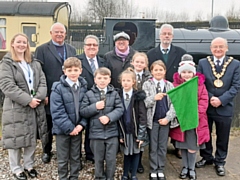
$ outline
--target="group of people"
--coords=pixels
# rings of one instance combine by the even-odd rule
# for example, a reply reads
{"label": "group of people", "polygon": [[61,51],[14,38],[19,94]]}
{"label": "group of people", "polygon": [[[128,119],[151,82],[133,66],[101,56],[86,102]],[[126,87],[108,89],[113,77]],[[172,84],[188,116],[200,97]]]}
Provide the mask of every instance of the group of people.
{"label": "group of people", "polygon": [[[50,30],[51,40],[37,48],[34,57],[30,51],[29,40],[25,34],[15,34],[10,43],[10,52],[6,54],[0,62],[0,88],[5,95],[2,118],[3,133],[3,148],[8,150],[10,168],[16,180],[26,180],[28,176],[32,178],[37,177],[38,173],[34,167],[34,154],[36,147],[37,139],[41,139],[43,152],[41,160],[45,163],[50,163],[52,155],[52,143],[53,135],[56,136],[56,143],[59,180],[77,180],[81,169],[82,133],[85,129],[85,139],[84,146],[87,160],[92,161],[95,165],[95,179],[102,180],[113,180],[116,166],[116,156],[119,150],[123,153],[123,171],[122,180],[138,180],[136,172],[143,173],[142,156],[145,146],[149,144],[149,180],[166,180],[164,172],[166,158],[168,138],[171,137],[177,152],[181,152],[182,168],[178,178],[184,179],[188,178],[192,180],[197,179],[195,167],[200,168],[214,163],[217,175],[224,176],[225,172],[224,166],[228,150],[229,135],[233,113],[233,98],[237,95],[240,85],[240,66],[239,61],[227,56],[228,47],[227,40],[219,37],[212,40],[210,48],[213,55],[199,60],[197,70],[192,56],[183,49],[172,44],[173,34],[173,27],[169,24],[163,24],[160,30],[160,44],[146,53],[138,52],[129,46],[130,36],[123,31],[114,36],[115,47],[102,58],[98,56],[99,40],[95,35],[87,35],[84,40],[84,53],[76,56],[76,49],[64,41],[66,34],[65,26],[60,23],[54,23]],[[198,76],[198,127],[182,132],[179,124],[175,125],[176,121],[176,114],[173,103],[167,94],[168,91]],[[216,151],[213,155],[212,140],[211,135],[214,122],[216,126]],[[195,162],[198,149],[202,158],[199,162]],[[24,164],[19,163],[22,155]]]}

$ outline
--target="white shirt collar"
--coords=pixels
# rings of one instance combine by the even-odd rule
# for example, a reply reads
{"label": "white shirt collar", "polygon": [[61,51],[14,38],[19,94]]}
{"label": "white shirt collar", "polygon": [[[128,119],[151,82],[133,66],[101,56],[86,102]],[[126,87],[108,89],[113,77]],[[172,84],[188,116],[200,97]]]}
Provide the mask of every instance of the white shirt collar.
{"label": "white shirt collar", "polygon": [[137,78],[137,74],[139,74],[141,79],[142,79],[143,71],[139,72],[135,71],[136,75],[136,80]]}
{"label": "white shirt collar", "polygon": [[95,56],[94,58],[90,58],[86,56],[87,59],[90,63],[90,59],[93,59],[95,63],[97,61],[97,57]]}
{"label": "white shirt collar", "polygon": [[79,82],[80,81],[74,82],[67,77],[66,76],[66,80],[65,78],[66,82],[70,85],[71,88],[75,82],[77,85],[78,88],[79,86]]}
{"label": "white shirt collar", "polygon": [[125,92],[123,88],[123,96],[125,100],[126,98],[126,93],[128,93],[129,97],[130,98],[131,98],[133,93],[133,89],[129,90],[131,91]]}
{"label": "white shirt collar", "polygon": [[159,81],[154,78],[153,79],[154,83],[157,88],[157,83],[160,82],[160,86],[163,91],[165,84],[164,79],[162,79]]}
{"label": "white shirt collar", "polygon": [[224,55],[223,57],[219,59],[214,56],[214,64],[217,65],[217,60],[220,60],[220,66],[222,64],[225,57]]}
{"label": "white shirt collar", "polygon": [[97,85],[97,87],[99,90],[99,91],[103,90],[105,93],[106,95],[107,91],[107,87],[103,88],[105,89],[100,89]]}
{"label": "white shirt collar", "polygon": [[[163,48],[161,44],[160,45],[160,50],[162,53],[166,53],[162,50],[166,48],[164,48]],[[167,53],[169,53],[171,48],[171,43],[167,48],[168,49]]]}

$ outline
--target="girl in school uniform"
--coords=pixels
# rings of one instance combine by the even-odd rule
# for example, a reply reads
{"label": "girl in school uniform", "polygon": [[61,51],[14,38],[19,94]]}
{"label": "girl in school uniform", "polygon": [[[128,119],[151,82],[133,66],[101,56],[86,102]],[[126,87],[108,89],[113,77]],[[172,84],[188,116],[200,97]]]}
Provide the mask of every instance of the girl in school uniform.
{"label": "girl in school uniform", "polygon": [[174,128],[170,130],[170,137],[176,141],[176,147],[181,149],[182,159],[182,163],[183,167],[181,172],[178,178],[185,179],[189,177],[190,180],[195,180],[196,178],[195,165],[197,149],[198,150],[206,147],[204,143],[209,141],[210,139],[208,124],[207,116],[206,111],[208,107],[208,93],[204,84],[205,79],[204,75],[200,73],[196,73],[195,64],[191,55],[186,54],[182,56],[182,60],[179,64],[178,72],[175,73],[173,77],[174,81],[174,86],[177,86],[187,81],[196,76],[198,76],[198,110],[199,118],[198,127],[194,129],[188,130],[184,132],[180,131],[180,127]]}
{"label": "girl in school uniform", "polygon": [[166,66],[164,64],[161,60],[156,60],[158,61],[153,62],[150,68],[151,74],[154,77],[143,83],[143,89],[146,93],[145,103],[147,110],[147,129],[150,141],[149,150],[150,171],[149,178],[151,180],[165,180],[166,178],[164,174],[164,169],[165,165],[167,148],[169,129],[169,123],[175,116],[175,111],[171,102],[169,98],[166,93],[168,91],[174,88],[173,84],[165,79],[166,70]]}
{"label": "girl in school uniform", "polygon": [[140,154],[140,150],[141,146],[145,139],[146,123],[147,118],[146,117],[146,108],[144,102],[146,96],[144,91],[136,91],[136,74],[132,68],[127,68],[120,76],[120,81],[123,89],[120,93],[120,97],[124,106],[124,113],[120,121],[120,142],[123,147],[124,157],[124,165],[123,169],[124,169],[122,180],[128,180],[129,176],[128,174],[131,168],[131,180],[138,180],[136,174],[138,166]]}

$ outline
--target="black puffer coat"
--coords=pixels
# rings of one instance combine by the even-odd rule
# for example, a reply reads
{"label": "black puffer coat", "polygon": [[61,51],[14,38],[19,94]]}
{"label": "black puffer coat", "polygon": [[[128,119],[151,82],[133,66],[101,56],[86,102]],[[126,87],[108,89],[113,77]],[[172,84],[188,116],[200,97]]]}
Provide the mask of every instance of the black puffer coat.
{"label": "black puffer coat", "polygon": [[[106,139],[119,136],[118,129],[118,121],[122,115],[124,110],[123,107],[121,100],[117,91],[116,92],[110,84],[107,88],[105,107],[103,110],[97,110],[96,107],[96,102],[100,101],[100,92],[98,88],[97,88],[95,84],[85,95],[83,99],[80,111],[81,116],[82,116],[89,119],[89,127],[90,129],[89,134],[89,138],[92,139]],[[104,125],[100,122],[99,117],[102,117],[100,116],[105,116],[109,117],[110,121],[108,124]]]}

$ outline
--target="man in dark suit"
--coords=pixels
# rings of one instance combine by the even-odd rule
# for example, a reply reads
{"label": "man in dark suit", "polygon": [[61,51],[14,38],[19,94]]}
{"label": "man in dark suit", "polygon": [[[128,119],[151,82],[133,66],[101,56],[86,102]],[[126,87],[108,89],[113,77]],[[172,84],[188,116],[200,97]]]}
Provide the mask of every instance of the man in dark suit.
{"label": "man in dark suit", "polygon": [[[104,59],[100,58],[97,54],[99,50],[99,38],[93,35],[89,35],[85,37],[84,42],[84,53],[77,56],[76,57],[81,60],[82,64],[82,72],[81,76],[85,78],[85,79],[88,83],[88,87],[87,85],[88,90],[91,89],[94,84],[94,72],[97,68],[105,66],[104,65]],[[90,148],[89,131],[89,126],[87,126],[86,129],[85,136],[85,140],[84,147],[86,155],[86,159],[91,161],[94,162],[94,157],[92,152]]]}
{"label": "man in dark suit", "polygon": [[49,136],[49,140],[48,144],[43,148],[42,162],[46,163],[50,162],[51,158],[52,142],[52,118],[50,113],[50,109],[49,98],[51,93],[51,89],[52,85],[55,81],[59,81],[60,77],[63,73],[62,68],[64,60],[68,58],[76,55],[76,49],[70,45],[64,42],[64,41],[66,34],[66,30],[63,24],[57,22],[57,23],[53,24],[50,30],[51,40],[48,42],[36,48],[35,54],[36,58],[43,62],[42,67],[44,73],[45,73],[47,84],[47,91],[48,93],[46,98],[45,101],[46,106],[45,107],[48,126]]}
{"label": "man in dark suit", "polygon": [[216,173],[220,176],[225,176],[225,170],[224,166],[227,155],[228,150],[229,136],[231,125],[233,113],[233,99],[237,94],[239,90],[240,86],[240,65],[239,61],[225,55],[228,50],[227,40],[219,37],[212,40],[211,45],[211,51],[213,55],[206,58],[200,60],[198,66],[198,71],[204,74],[206,79],[205,84],[208,91],[210,101],[209,102],[209,106],[207,112],[210,135],[212,131],[212,126],[215,122],[216,130],[216,147],[215,158],[212,154],[213,152],[212,141],[212,137],[206,145],[206,149],[200,150],[200,154],[202,158],[199,162],[195,163],[197,168],[203,167],[208,164],[215,164]]}
{"label": "man in dark suit", "polygon": [[[173,82],[173,75],[178,69],[179,64],[183,55],[187,53],[186,52],[185,50],[172,44],[172,40],[174,36],[174,29],[172,25],[168,24],[163,24],[160,29],[160,33],[159,36],[160,40],[160,44],[157,47],[150,50],[147,53],[148,58],[149,62],[149,69],[153,62],[157,60],[161,60],[165,63],[166,69],[166,79],[171,82]],[[180,150],[176,148],[175,151],[175,155],[179,158],[181,158],[181,152]],[[171,141],[175,148],[175,142],[176,141],[172,140]]]}
{"label": "man in dark suit", "polygon": [[166,67],[166,79],[170,81],[171,82],[173,82],[173,74],[178,71],[177,70],[182,56],[187,53],[186,52],[185,50],[172,44],[172,40],[174,36],[173,31],[174,29],[172,25],[168,24],[163,24],[160,29],[160,33],[159,36],[160,40],[160,44],[157,47],[150,50],[147,53],[148,58],[149,62],[149,69],[153,62],[157,60],[161,60],[165,63]]}

